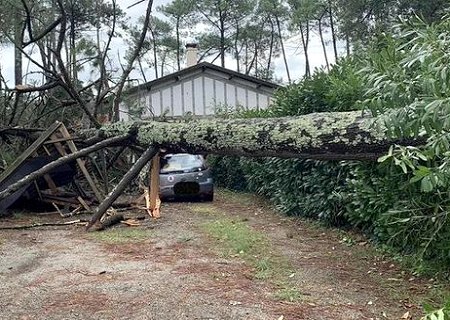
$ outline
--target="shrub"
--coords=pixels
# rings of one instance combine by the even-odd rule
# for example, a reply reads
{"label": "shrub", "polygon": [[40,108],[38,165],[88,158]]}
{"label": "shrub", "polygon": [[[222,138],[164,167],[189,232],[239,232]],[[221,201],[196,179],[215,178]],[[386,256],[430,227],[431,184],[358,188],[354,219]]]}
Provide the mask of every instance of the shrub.
{"label": "shrub", "polygon": [[[420,21],[408,21],[397,27],[393,35],[385,35],[380,37],[362,53],[355,57],[341,61],[328,73],[317,69],[312,76],[277,92],[275,105],[261,116],[295,116],[314,112],[337,111],[348,111],[364,107],[369,108],[384,121],[391,136],[398,137],[414,137],[427,135],[427,144],[420,148],[405,147],[392,148],[388,154],[380,159],[380,163],[334,162],[276,158],[256,159],[221,158],[216,163],[216,170],[226,185],[256,192],[270,199],[281,212],[319,219],[335,225],[348,224],[363,231],[380,243],[387,244],[403,252],[417,255],[418,261],[429,260],[440,263],[442,267],[450,265],[450,222],[449,218],[450,200],[450,120],[450,89],[448,71],[450,40],[446,31],[450,25],[450,16],[435,25],[427,25]],[[238,171],[241,185],[229,177]]]}

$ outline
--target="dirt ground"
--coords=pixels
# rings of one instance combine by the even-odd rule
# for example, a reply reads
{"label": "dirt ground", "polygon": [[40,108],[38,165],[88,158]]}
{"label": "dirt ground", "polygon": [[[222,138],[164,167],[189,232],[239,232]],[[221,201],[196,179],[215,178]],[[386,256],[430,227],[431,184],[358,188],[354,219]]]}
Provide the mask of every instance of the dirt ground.
{"label": "dirt ground", "polygon": [[[281,216],[255,196],[219,191],[214,203],[167,203],[163,205],[161,220],[145,219],[136,227],[119,226],[106,231],[85,233],[83,226],[46,227],[21,230],[0,230],[0,319],[270,319],[277,320],[300,319],[406,319],[409,314],[414,320],[420,317],[421,303],[433,296],[435,284],[432,279],[418,278],[403,270],[393,261],[378,254],[363,238],[337,230],[327,229],[307,221]],[[67,221],[79,217],[37,216],[22,213],[0,221],[0,227],[51,221]],[[240,248],[241,243],[246,241],[253,245]],[[143,213],[127,212],[131,217]]]}

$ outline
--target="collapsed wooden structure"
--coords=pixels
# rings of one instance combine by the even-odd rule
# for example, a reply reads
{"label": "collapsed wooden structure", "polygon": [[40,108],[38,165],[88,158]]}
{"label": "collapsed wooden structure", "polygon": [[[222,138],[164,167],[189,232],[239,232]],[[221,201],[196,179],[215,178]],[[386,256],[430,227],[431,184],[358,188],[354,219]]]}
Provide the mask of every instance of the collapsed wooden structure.
{"label": "collapsed wooden structure", "polygon": [[[12,163],[0,175],[0,191],[4,191],[9,186],[34,174],[47,165],[54,164],[43,175],[38,175],[12,192],[0,199],[0,214],[17,201],[24,197],[25,192],[28,198],[33,197],[27,193],[36,193],[39,202],[50,203],[63,216],[70,216],[83,209],[87,212],[92,212],[92,205],[103,204],[105,196],[98,187],[99,183],[95,175],[89,172],[85,161],[75,155],[79,152],[72,137],[63,123],[55,122],[46,130]],[[157,154],[153,157],[149,184],[144,189],[144,193],[146,205],[144,209],[153,217],[159,217],[160,200],[158,195],[159,183],[159,155]],[[75,193],[64,192],[60,187],[69,183],[75,183]],[[79,179],[75,179],[76,171],[80,172],[90,190],[88,194],[86,187],[80,185]],[[69,163],[73,163],[73,168],[64,168]],[[69,212],[60,210],[61,206],[66,209],[71,208]],[[63,159],[69,159],[58,164]]]}
{"label": "collapsed wooden structure", "polygon": [[[41,166],[58,158],[78,151],[72,137],[62,122],[55,122],[46,130],[0,175],[0,190],[5,189],[7,185],[12,184],[35,169],[34,166]],[[58,177],[55,170],[44,175],[45,185],[39,184],[35,179],[31,187],[37,194],[40,201],[51,203],[59,212],[59,206],[75,207],[75,210],[82,208],[90,212],[92,200],[86,198],[85,188],[81,187],[76,179],[74,181],[72,176],[66,177]],[[90,174],[83,160],[75,159],[76,165],[84,177],[90,189],[99,203],[105,198],[97,187],[98,183],[94,175]],[[7,209],[13,203],[25,192],[30,189],[29,185],[21,188],[7,198],[0,201],[0,211]],[[57,187],[70,182],[74,182],[76,186],[76,193],[64,194]],[[70,169],[61,173],[64,174],[70,174]],[[56,183],[55,179],[60,179]]]}

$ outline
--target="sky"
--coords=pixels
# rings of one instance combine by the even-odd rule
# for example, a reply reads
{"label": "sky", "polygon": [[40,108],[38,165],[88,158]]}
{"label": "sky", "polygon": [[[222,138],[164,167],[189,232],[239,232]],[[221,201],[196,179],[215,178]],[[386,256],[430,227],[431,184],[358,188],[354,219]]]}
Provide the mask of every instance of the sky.
{"label": "sky", "polygon": [[[297,36],[284,42],[288,58],[288,63],[292,80],[298,80],[303,76],[305,69],[305,64],[303,52],[300,48],[300,40]],[[14,82],[13,48],[4,46],[0,48],[0,67],[3,75],[7,81],[9,86],[12,86]],[[318,35],[312,34],[309,53],[310,57],[310,63],[312,68],[323,66],[325,63],[322,47]],[[128,9],[126,9],[138,0],[117,0],[118,5],[125,11],[130,22],[134,22],[145,13],[147,2],[140,3]],[[119,60],[118,56],[123,58],[127,46],[124,39],[117,38],[113,40],[111,50],[113,59]],[[24,84],[32,84],[40,79],[33,72],[39,70],[25,59],[23,67],[24,71],[30,73],[24,80]],[[281,78],[285,83],[287,80],[284,63],[282,57],[274,59],[275,76]],[[326,34],[328,56],[330,63],[334,63],[331,45],[331,36]],[[83,80],[93,79],[97,76],[86,70],[80,74]],[[153,12],[156,13],[156,7],[167,3],[171,0],[154,0],[153,5]],[[136,79],[136,83],[142,83],[143,79],[139,72],[135,71],[131,74],[131,78]],[[145,71],[147,80],[152,80],[154,77],[154,71],[148,67]],[[226,68],[235,69],[235,62],[230,58],[226,60]],[[188,38],[186,42],[193,41]],[[37,53],[35,58],[39,59]]]}

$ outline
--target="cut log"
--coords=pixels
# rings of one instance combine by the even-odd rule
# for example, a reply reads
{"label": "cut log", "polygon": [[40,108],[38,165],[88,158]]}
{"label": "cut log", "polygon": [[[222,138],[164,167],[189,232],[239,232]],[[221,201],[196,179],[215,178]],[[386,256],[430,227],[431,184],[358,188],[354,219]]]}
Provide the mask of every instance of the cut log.
{"label": "cut log", "polygon": [[104,219],[97,230],[96,228],[96,231],[101,231],[106,229],[117,224],[121,223],[124,219],[124,215],[122,214],[117,214],[117,213]]}
{"label": "cut log", "polygon": [[117,123],[101,128],[98,134],[102,137],[110,137],[126,133],[135,134],[137,143],[146,147],[150,145],[166,149],[171,152],[205,153],[257,157],[303,158],[327,160],[344,160],[375,159],[387,151],[392,144],[411,145],[417,145],[424,142],[417,140],[391,140],[387,138],[384,127],[374,125],[374,118],[363,115],[361,111],[353,112],[318,113],[297,117],[286,118],[226,119],[210,119],[194,120],[187,122],[155,122]]}

